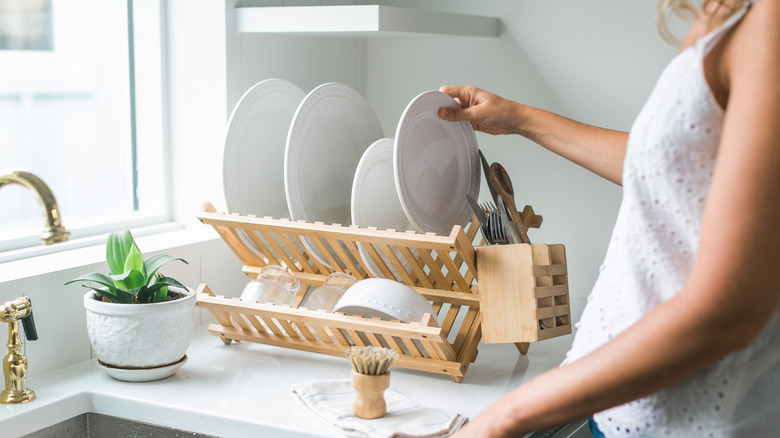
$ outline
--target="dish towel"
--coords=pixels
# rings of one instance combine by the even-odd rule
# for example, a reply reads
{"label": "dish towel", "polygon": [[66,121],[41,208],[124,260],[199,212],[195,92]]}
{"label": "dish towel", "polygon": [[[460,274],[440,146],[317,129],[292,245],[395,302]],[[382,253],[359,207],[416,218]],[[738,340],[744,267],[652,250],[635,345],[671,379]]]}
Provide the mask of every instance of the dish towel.
{"label": "dish towel", "polygon": [[356,394],[348,379],[304,382],[292,385],[292,392],[303,408],[319,420],[351,437],[372,438],[424,438],[447,437],[458,429],[469,420],[460,414],[453,414],[440,410],[421,406],[409,400],[391,389],[385,390],[385,399],[387,406],[387,414],[380,418],[369,420],[360,419],[354,415],[352,406]]}

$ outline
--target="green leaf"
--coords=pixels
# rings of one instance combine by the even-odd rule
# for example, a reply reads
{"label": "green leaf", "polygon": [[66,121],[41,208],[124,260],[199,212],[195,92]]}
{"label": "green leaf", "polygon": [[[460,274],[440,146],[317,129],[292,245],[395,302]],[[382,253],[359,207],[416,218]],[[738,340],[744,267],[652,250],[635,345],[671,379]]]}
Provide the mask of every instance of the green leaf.
{"label": "green leaf", "polygon": [[123,272],[131,270],[136,270],[144,274],[144,262],[142,254],[134,242],[125,260]]}
{"label": "green leaf", "polygon": [[154,295],[153,300],[153,302],[161,302],[166,301],[168,292],[168,287],[167,285],[163,285]]}
{"label": "green leaf", "polygon": [[153,302],[154,294],[155,290],[153,290],[154,285],[150,287],[143,287],[139,289],[136,298],[139,303],[144,304]]}
{"label": "green leaf", "polygon": [[114,282],[110,277],[104,274],[98,273],[90,273],[69,281],[64,284],[67,285],[78,281],[89,282],[95,282],[100,284],[110,289],[116,289]]}
{"label": "green leaf", "polygon": [[144,262],[146,278],[146,283],[149,284],[151,280],[156,273],[160,267],[169,262],[178,260],[188,264],[186,260],[167,255],[159,254],[151,257]]}
{"label": "green leaf", "polygon": [[165,284],[165,285],[177,287],[186,290],[188,288],[175,279],[170,277],[163,277],[159,279],[158,279],[152,287],[158,284]]}
{"label": "green leaf", "polygon": [[142,286],[146,285],[145,279],[142,273],[135,269],[131,269],[119,275],[111,275],[109,276],[113,281],[116,286],[121,289],[129,290],[138,288]]}
{"label": "green leaf", "polygon": [[114,290],[118,293],[111,293],[109,290],[105,289],[96,288],[91,286],[83,285],[83,287],[93,290],[97,295],[105,297],[111,302],[114,303],[128,304],[132,302],[132,296],[125,291],[118,290]]}
{"label": "green leaf", "polygon": [[148,287],[144,288],[142,292],[138,294],[138,301],[142,303],[154,303],[163,301],[167,298],[167,294],[168,286],[164,284],[155,284]]}
{"label": "green leaf", "polygon": [[135,243],[132,235],[129,230],[124,230],[111,233],[108,238],[106,246],[106,259],[109,269],[112,274],[119,275],[127,270],[124,268],[127,257]]}
{"label": "green leaf", "polygon": [[182,284],[176,280],[170,277],[163,277],[158,279],[155,283],[148,288],[150,291],[155,292],[155,296],[153,298],[153,302],[161,302],[167,300],[168,287],[172,286],[187,290],[187,288]]}

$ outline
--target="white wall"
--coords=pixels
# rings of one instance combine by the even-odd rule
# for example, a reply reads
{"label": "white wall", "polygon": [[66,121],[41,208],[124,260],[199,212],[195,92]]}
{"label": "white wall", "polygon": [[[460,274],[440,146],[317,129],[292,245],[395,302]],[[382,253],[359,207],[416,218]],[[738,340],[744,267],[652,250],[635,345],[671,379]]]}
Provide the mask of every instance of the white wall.
{"label": "white wall", "polygon": [[194,0],[168,0],[167,5],[168,39],[167,62],[169,77],[167,84],[168,93],[170,158],[173,183],[172,203],[176,220],[192,225],[196,224],[195,217],[203,202],[208,201],[217,206],[224,205],[221,163],[226,124],[229,111],[227,100],[228,81],[226,64],[228,41],[227,29],[228,10],[232,10],[232,1]]}

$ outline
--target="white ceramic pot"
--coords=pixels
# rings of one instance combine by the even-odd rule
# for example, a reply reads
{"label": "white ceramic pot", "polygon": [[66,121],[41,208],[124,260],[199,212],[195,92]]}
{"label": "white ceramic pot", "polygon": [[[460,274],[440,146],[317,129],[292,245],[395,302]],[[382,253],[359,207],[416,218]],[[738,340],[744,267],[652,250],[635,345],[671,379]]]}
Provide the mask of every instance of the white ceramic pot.
{"label": "white ceramic pot", "polygon": [[95,299],[96,293],[91,291],[84,295],[88,335],[94,352],[100,363],[112,376],[121,380],[144,381],[165,378],[174,373],[186,359],[185,354],[190,342],[193,330],[196,295],[191,291],[173,288],[177,292],[183,293],[185,297],[175,300],[158,303],[142,304],[128,304],[108,303]]}

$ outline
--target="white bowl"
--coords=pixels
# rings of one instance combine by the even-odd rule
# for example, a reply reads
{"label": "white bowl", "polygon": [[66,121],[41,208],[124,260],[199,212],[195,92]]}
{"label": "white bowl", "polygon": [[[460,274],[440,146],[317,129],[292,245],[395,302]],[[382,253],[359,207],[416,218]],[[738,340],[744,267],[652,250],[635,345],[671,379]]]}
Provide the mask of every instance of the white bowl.
{"label": "white bowl", "polygon": [[345,292],[334,308],[334,312],[339,312],[350,315],[359,315],[370,318],[377,317],[386,320],[399,320],[405,322],[420,322],[426,312],[435,317],[435,313],[429,302],[420,294],[410,287],[396,281],[378,278],[372,278],[359,281]]}

